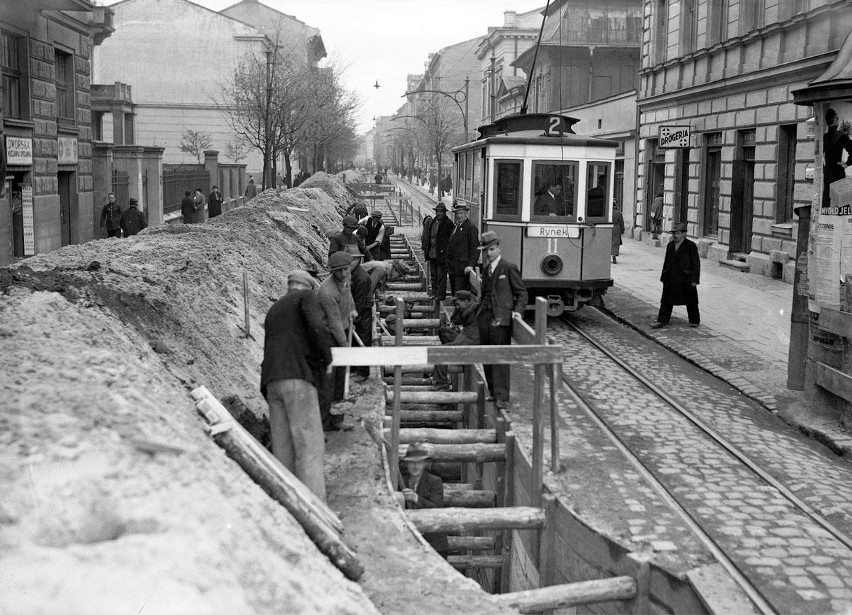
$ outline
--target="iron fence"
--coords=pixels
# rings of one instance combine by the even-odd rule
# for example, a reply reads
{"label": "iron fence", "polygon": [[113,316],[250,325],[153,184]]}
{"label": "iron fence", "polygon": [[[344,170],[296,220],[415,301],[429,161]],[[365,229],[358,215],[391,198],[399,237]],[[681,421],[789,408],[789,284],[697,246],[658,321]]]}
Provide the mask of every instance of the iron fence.
{"label": "iron fence", "polygon": [[180,210],[181,202],[187,191],[191,193],[197,188],[201,188],[202,192],[207,195],[211,188],[210,176],[207,170],[202,167],[191,168],[163,169],[163,187],[164,205],[163,210],[164,214]]}

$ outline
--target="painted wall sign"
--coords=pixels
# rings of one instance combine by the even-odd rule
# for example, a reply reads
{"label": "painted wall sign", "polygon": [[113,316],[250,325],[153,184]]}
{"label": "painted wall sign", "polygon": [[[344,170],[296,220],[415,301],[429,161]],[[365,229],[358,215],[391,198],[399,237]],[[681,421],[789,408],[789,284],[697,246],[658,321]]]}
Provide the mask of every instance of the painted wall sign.
{"label": "painted wall sign", "polygon": [[35,252],[34,221],[33,196],[33,189],[31,185],[22,186],[22,211],[23,221],[24,253],[25,256],[33,256]]}
{"label": "painted wall sign", "polygon": [[661,148],[688,148],[690,143],[690,126],[662,125],[659,130],[659,135],[658,146]]}
{"label": "painted wall sign", "polygon": [[58,146],[59,150],[58,155],[58,164],[77,164],[78,160],[78,141],[76,137],[64,137],[60,136],[58,139]]}
{"label": "painted wall sign", "polygon": [[32,139],[26,138],[7,136],[6,139],[7,165],[32,165],[33,161],[32,148]]}

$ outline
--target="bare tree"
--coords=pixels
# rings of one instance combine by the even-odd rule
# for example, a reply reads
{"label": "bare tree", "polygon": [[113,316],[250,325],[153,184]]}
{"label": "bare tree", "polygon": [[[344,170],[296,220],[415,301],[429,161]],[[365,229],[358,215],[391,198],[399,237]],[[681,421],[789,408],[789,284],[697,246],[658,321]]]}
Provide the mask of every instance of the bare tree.
{"label": "bare tree", "polygon": [[238,163],[246,158],[249,149],[249,145],[242,136],[238,136],[227,143],[225,149],[225,155],[235,163]]}
{"label": "bare tree", "polygon": [[461,144],[464,139],[463,123],[455,109],[451,107],[450,101],[438,98],[436,94],[429,97],[423,97],[418,108],[418,115],[423,121],[419,128],[423,136],[422,142],[426,143],[429,150],[430,157],[434,154],[437,166],[436,175],[436,182],[440,181],[442,160],[443,154],[453,146]]}
{"label": "bare tree", "polygon": [[182,135],[179,147],[180,151],[194,156],[199,164],[203,164],[204,158],[204,150],[209,150],[213,144],[211,133],[207,132],[188,129]]}

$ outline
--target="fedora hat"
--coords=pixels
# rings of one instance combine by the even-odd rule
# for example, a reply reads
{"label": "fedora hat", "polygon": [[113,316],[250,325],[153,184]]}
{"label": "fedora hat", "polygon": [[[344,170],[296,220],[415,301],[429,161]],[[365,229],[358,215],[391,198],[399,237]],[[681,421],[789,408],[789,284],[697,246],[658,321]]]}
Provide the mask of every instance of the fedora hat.
{"label": "fedora hat", "polygon": [[447,211],[447,209],[446,205],[442,202],[438,202],[434,209],[436,211]]}
{"label": "fedora hat", "polygon": [[457,201],[453,203],[453,206],[452,211],[455,212],[463,210],[469,210],[470,208],[467,204],[462,201]]}
{"label": "fedora hat", "polygon": [[687,232],[688,228],[686,224],[684,223],[679,222],[673,224],[671,230],[673,232]]}
{"label": "fedora hat", "polygon": [[423,461],[431,458],[431,451],[424,443],[416,442],[411,444],[407,447],[405,455],[402,460],[405,461]]}
{"label": "fedora hat", "polygon": [[349,267],[352,261],[352,255],[343,251],[333,252],[329,257],[328,266],[331,271],[347,268]]}
{"label": "fedora hat", "polygon": [[454,295],[454,299],[458,301],[458,300],[471,301],[473,300],[473,296],[471,292],[466,290],[458,290]]}
{"label": "fedora hat", "polygon": [[500,243],[500,239],[494,231],[486,231],[480,235],[480,243],[478,247],[479,250],[483,250],[493,245]]}

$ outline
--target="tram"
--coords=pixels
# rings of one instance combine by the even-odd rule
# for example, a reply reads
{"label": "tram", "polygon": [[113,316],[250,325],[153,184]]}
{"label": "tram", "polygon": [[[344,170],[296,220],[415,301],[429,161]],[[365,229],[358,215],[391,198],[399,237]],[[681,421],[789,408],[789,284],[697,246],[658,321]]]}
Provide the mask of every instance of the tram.
{"label": "tram", "polygon": [[453,148],[455,198],[470,206],[470,217],[482,232],[492,230],[501,238],[501,254],[518,265],[531,298],[542,296],[548,300],[548,315],[557,316],[566,311],[574,311],[586,304],[600,305],[602,296],[613,283],[610,278],[614,166],[617,142],[578,135],[571,129],[579,120],[564,115],[542,114],[515,114],[478,128],[479,139]]}

